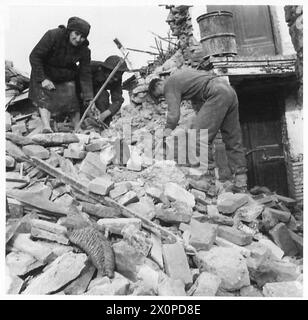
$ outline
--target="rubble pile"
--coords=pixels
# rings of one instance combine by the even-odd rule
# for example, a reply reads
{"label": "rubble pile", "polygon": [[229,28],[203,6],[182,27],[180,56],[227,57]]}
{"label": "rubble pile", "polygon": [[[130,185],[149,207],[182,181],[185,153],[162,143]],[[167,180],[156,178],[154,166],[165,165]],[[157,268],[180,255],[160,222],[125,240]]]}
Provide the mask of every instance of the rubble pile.
{"label": "rubble pile", "polygon": [[[155,117],[149,107],[149,117],[133,115],[135,123],[131,139],[122,139],[118,129],[119,123],[100,133],[87,131],[77,134],[60,131],[50,134],[40,134],[40,119],[33,114],[14,117],[7,113],[6,121],[6,186],[7,216],[6,242],[7,292],[11,294],[113,295],[204,296],[258,296],[263,297],[302,296],[302,258],[303,242],[299,208],[294,200],[274,193],[263,187],[255,187],[248,193],[232,193],[230,181],[222,182],[214,177],[203,183],[197,183],[201,173],[196,169],[177,165],[174,161],[164,159],[151,162],[143,156],[144,142],[140,137],[143,131],[156,126],[165,118],[161,109]],[[123,112],[121,122],[126,118]]]}

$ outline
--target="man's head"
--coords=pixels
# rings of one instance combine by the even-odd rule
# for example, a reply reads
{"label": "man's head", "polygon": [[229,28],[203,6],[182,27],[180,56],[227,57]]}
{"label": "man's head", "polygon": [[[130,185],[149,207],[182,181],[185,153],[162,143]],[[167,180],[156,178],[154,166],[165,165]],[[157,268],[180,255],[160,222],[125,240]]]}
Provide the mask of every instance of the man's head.
{"label": "man's head", "polygon": [[72,17],[68,19],[67,28],[70,33],[69,34],[69,39],[70,43],[74,46],[78,46],[82,44],[86,39],[89,33],[90,29],[90,24],[86,21],[80,18],[76,17]]}
{"label": "man's head", "polygon": [[150,84],[149,82],[148,92],[151,98],[157,103],[159,100],[159,98],[163,97],[164,93],[164,81],[158,78],[154,78],[156,79],[151,80]]}
{"label": "man's head", "polygon": [[[116,55],[111,55],[113,56],[109,56],[102,64],[108,73],[110,74],[112,71],[114,69],[121,59],[120,57]],[[116,73],[115,73],[110,82],[111,83],[117,82],[121,80],[122,78],[123,73],[126,71],[128,71],[128,69],[127,65],[125,61],[124,60],[122,64],[120,67]]]}

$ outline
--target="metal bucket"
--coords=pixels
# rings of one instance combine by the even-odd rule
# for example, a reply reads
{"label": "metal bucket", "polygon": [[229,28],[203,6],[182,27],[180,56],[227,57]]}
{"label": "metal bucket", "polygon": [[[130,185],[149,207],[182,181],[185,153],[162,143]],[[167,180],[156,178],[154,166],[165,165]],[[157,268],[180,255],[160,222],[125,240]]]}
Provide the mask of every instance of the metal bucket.
{"label": "metal bucket", "polygon": [[235,36],[234,32],[233,17],[233,13],[226,11],[214,11],[200,16],[196,19],[199,25],[202,45],[204,51],[205,57],[214,56],[222,56],[237,55],[237,50]]}

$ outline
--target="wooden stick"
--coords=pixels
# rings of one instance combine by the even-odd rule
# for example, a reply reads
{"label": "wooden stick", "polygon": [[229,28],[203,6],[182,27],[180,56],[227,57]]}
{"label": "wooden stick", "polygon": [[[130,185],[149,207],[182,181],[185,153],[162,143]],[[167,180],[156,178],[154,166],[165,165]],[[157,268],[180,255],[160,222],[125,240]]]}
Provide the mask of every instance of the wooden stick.
{"label": "wooden stick", "polygon": [[77,132],[79,129],[86,116],[90,109],[94,104],[111,79],[123,63],[124,62],[127,55],[126,55],[123,60],[121,59],[109,75],[108,77],[95,96],[93,100],[92,100],[87,108],[84,113],[82,117],[75,130],[73,131]]}

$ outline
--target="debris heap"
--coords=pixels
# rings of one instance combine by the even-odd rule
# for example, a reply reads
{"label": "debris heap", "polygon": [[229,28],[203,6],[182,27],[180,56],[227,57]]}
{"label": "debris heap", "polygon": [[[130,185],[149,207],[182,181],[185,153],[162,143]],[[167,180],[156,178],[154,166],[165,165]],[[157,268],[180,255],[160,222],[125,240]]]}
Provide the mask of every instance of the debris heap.
{"label": "debris heap", "polygon": [[[264,187],[255,187],[248,193],[233,193],[230,181],[221,182],[214,177],[200,183],[200,173],[197,169],[186,166],[178,166],[175,161],[168,159],[153,160],[144,155],[145,146],[142,137],[145,132],[162,125],[165,118],[165,108],[153,109],[149,105],[148,109],[134,111],[143,113],[139,118],[134,116],[132,138],[122,137],[119,128],[132,114],[127,112],[107,130],[100,133],[83,131],[80,135],[65,131],[63,124],[57,123],[58,133],[40,134],[40,119],[33,114],[15,116],[6,113],[6,196],[7,205],[6,222],[6,240],[7,292],[13,294],[116,295],[201,296],[257,296],[274,297],[302,295],[302,234],[301,211],[294,200],[274,193]],[[187,106],[184,120],[192,110]]]}

